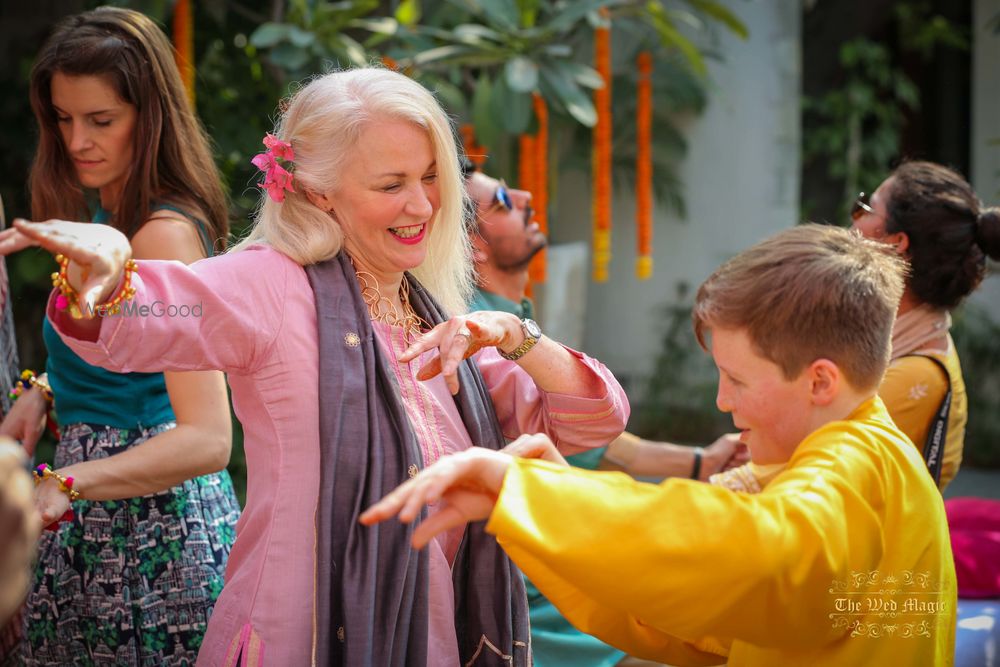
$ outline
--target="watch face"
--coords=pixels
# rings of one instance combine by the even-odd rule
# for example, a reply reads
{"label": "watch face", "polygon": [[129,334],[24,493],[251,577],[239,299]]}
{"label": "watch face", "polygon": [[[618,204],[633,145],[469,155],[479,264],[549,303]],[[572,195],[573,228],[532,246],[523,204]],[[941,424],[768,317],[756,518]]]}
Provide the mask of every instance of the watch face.
{"label": "watch face", "polygon": [[536,339],[541,337],[542,333],[540,327],[534,320],[525,318],[523,321],[523,326],[525,330],[529,336]]}

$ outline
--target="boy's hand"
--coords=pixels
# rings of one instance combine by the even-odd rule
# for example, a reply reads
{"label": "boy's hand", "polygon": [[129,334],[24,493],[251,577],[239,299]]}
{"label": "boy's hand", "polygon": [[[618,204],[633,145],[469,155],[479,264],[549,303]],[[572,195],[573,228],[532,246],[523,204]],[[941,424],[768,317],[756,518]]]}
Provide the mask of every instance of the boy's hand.
{"label": "boy's hand", "polygon": [[494,507],[512,456],[506,453],[475,447],[459,453],[445,456],[393,491],[362,514],[359,521],[364,525],[373,525],[398,515],[401,522],[410,523],[418,516],[422,507],[443,500],[442,507],[416,527],[411,542],[416,549],[422,548],[436,535],[467,523],[488,518]]}

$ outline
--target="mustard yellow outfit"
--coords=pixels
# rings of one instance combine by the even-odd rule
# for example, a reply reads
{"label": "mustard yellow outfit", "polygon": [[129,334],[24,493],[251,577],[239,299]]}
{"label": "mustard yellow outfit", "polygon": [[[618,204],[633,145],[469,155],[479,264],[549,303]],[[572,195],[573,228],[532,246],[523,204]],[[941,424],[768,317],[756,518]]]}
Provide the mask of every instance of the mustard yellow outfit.
{"label": "mustard yellow outfit", "polygon": [[637,656],[678,665],[712,665],[726,661],[733,666],[948,665],[953,660],[956,605],[956,583],[943,502],[917,450],[893,424],[880,398],[865,401],[845,421],[831,422],[808,436],[795,451],[786,468],[758,494],[737,493],[721,487],[673,478],[658,485],[637,482],[622,473],[594,473],[526,459],[512,463],[487,528],[533,582],[577,627]]}
{"label": "mustard yellow outfit", "polygon": [[[879,392],[897,426],[914,442],[922,453],[933,418],[937,413],[950,383],[952,393],[939,487],[943,491],[956,474],[961,464],[967,415],[967,397],[959,359],[953,341],[948,335],[948,352],[923,351],[893,359],[879,388]],[[947,377],[942,368],[928,357],[932,357],[940,361],[948,371]]]}

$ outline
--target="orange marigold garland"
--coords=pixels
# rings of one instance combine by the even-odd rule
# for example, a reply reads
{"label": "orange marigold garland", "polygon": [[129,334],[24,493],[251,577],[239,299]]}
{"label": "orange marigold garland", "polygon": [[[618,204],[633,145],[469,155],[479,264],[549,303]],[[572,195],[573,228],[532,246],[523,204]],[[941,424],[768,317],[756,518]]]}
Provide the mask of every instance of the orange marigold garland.
{"label": "orange marigold garland", "polygon": [[[540,231],[544,234],[548,234],[547,214],[548,205],[548,109],[543,97],[537,93],[533,93],[533,106],[538,125],[538,131],[535,140],[534,187],[531,191],[533,196],[534,220],[538,223]],[[544,248],[533,259],[529,266],[529,279],[532,284],[545,282],[546,278],[546,252]]]}
{"label": "orange marigold garland", "polygon": [[193,106],[195,102],[195,76],[193,38],[193,21],[190,0],[177,0],[175,7],[173,19],[173,38],[175,50],[175,60],[189,100]]}
{"label": "orange marigold garland", "polygon": [[536,136],[528,134],[520,134],[519,139],[518,186],[519,189],[531,192],[534,192],[536,185],[537,161]]}
{"label": "orange marigold garland", "polygon": [[636,127],[637,141],[636,188],[637,259],[636,274],[638,279],[645,280],[652,276],[653,269],[652,246],[653,224],[652,173],[651,143],[652,137],[652,99],[651,84],[652,58],[650,52],[643,52],[638,55],[637,63],[639,74],[637,93],[637,106]]}
{"label": "orange marigold garland", "polygon": [[465,156],[475,165],[477,169],[481,169],[487,158],[487,147],[476,143],[475,131],[473,124],[463,124],[460,128],[460,134],[462,139]]}
{"label": "orange marigold garland", "polygon": [[[519,140],[518,185],[519,189],[534,193],[537,185],[537,141],[535,135],[525,134],[520,134]],[[529,278],[524,294],[531,299],[534,295],[529,266]]]}
{"label": "orange marigold garland", "polygon": [[[594,92],[594,102],[597,114],[597,121],[593,131],[593,277],[596,282],[608,281],[608,268],[611,258],[611,227],[612,223],[611,198],[611,141],[612,137],[611,120],[611,67],[610,26],[602,26],[595,29],[595,68],[604,82],[604,86]],[[603,7],[600,14],[605,21],[609,21],[609,12]]]}

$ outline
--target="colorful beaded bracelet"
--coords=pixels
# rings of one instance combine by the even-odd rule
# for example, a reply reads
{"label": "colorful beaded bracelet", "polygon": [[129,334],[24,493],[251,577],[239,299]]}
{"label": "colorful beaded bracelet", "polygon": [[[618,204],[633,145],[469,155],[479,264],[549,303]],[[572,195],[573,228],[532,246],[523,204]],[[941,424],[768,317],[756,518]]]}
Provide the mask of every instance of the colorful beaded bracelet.
{"label": "colorful beaded bracelet", "polygon": [[73,489],[74,478],[61,475],[50,468],[45,462],[36,467],[33,473],[36,486],[46,479],[52,478],[57,480],[59,484],[60,490],[68,495],[71,502],[80,499],[80,493]]}
{"label": "colorful beaded bracelet", "polygon": [[[64,310],[68,308],[71,316],[75,319],[81,319],[83,315],[79,308],[78,301],[78,293],[69,282],[68,277],[69,258],[59,253],[55,258],[60,267],[59,271],[51,274],[53,285],[60,293],[55,303],[57,309]],[[121,289],[113,298],[106,302],[96,305],[94,309],[101,314],[116,315],[120,310],[122,302],[127,301],[135,295],[135,288],[131,286],[131,277],[137,267],[136,261],[130,259],[125,263]]]}
{"label": "colorful beaded bracelet", "polygon": [[21,374],[19,379],[16,380],[8,395],[12,400],[16,400],[23,393],[33,387],[38,387],[47,402],[51,405],[53,401],[53,394],[50,386],[30,369],[25,369]]}

